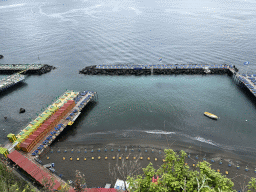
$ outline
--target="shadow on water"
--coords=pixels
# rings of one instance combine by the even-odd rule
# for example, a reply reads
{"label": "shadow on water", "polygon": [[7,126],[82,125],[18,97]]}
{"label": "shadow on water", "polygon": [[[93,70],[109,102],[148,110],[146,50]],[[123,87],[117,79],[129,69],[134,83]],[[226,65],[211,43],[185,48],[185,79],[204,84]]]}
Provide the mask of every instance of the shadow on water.
{"label": "shadow on water", "polygon": [[65,141],[70,136],[75,136],[77,133],[77,129],[76,129],[79,125],[87,116],[93,109],[97,104],[97,102],[92,101],[87,104],[87,105],[81,112],[80,116],[77,118],[72,126],[67,126],[61,133],[54,141],[51,146],[52,147],[58,142],[60,141],[61,142]]}
{"label": "shadow on water", "polygon": [[0,99],[5,96],[10,94],[13,93],[13,92],[25,87],[29,85],[28,84],[24,82],[19,82],[21,83],[18,83],[8,88],[7,89],[0,92]]}

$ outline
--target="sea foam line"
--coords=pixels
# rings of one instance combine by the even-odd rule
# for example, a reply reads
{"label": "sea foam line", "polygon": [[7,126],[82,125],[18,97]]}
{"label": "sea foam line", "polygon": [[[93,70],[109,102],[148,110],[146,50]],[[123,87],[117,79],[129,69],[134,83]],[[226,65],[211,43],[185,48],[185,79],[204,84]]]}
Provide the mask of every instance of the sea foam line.
{"label": "sea foam line", "polygon": [[1,9],[11,8],[24,6],[26,4],[16,4],[12,5],[0,6],[0,10]]}

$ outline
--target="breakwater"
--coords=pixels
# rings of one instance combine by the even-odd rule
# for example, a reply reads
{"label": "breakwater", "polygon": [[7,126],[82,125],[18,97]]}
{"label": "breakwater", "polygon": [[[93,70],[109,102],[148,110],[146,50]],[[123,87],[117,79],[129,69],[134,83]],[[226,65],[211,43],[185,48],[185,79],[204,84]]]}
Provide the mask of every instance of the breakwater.
{"label": "breakwater", "polygon": [[55,67],[45,64],[0,64],[0,74],[11,74],[16,73],[20,71],[25,70],[24,73],[27,74],[43,74],[49,72],[53,69],[55,69]]}
{"label": "breakwater", "polygon": [[233,65],[225,65],[227,64],[219,65],[210,65],[184,64],[166,64],[151,65],[134,64],[130,65],[94,65],[86,67],[78,72],[80,73],[90,75],[98,75],[102,74],[109,75],[159,75],[164,74],[162,75],[177,74],[222,74],[231,73],[230,68],[234,69],[237,73],[238,69]]}

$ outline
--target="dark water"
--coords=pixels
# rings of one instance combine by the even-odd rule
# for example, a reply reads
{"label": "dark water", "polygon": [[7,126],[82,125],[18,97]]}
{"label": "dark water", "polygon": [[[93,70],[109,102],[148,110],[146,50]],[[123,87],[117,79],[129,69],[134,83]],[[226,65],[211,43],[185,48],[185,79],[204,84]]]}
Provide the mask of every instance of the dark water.
{"label": "dark water", "polygon": [[[151,138],[151,134],[166,134],[176,139],[198,144],[203,143],[212,146],[244,153],[255,157],[255,139],[256,109],[255,98],[236,85],[231,77],[225,76],[202,76],[198,75],[162,76],[143,76],[139,77],[131,76],[85,76],[77,72],[85,66],[100,64],[134,63],[145,64],[160,63],[158,57],[162,57],[162,64],[188,63],[233,64],[243,73],[249,71],[256,74],[255,59],[255,36],[255,14],[256,2],[251,0],[227,1],[214,0],[198,1],[187,0],[177,1],[89,1],[31,1],[8,1],[0,1],[0,34],[1,38],[0,47],[0,53],[5,56],[0,63],[43,63],[54,65],[57,69],[41,76],[28,76],[25,82],[0,95],[0,143],[7,141],[6,135],[10,132],[16,133],[40,113],[42,108],[48,106],[57,97],[68,89],[79,91],[86,90],[97,91],[99,98],[98,103],[80,117],[76,123],[71,135],[66,138],[70,141],[92,140],[99,141],[112,135],[119,138],[129,138],[141,135]],[[214,121],[203,116],[204,111],[212,112],[220,117],[219,121]],[[19,107],[25,107],[26,113],[18,115]],[[243,66],[244,61],[250,61],[249,66]],[[4,120],[5,115],[8,119]]]}

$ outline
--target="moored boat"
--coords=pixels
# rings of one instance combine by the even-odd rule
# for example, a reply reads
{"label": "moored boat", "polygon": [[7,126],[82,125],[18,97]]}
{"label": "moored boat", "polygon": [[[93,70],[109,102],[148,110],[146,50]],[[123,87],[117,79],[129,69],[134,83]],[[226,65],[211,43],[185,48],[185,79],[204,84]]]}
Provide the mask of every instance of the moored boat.
{"label": "moored boat", "polygon": [[215,119],[217,120],[218,118],[219,117],[213,114],[208,112],[204,112],[204,115],[210,118]]}

